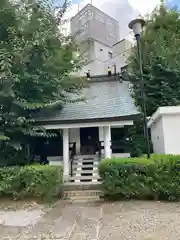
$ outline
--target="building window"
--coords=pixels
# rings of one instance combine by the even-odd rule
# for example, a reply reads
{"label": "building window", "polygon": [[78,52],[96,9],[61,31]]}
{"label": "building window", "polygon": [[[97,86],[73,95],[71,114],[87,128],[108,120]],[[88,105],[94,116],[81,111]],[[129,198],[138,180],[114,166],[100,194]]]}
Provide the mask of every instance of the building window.
{"label": "building window", "polygon": [[108,58],[112,59],[112,52],[108,52]]}

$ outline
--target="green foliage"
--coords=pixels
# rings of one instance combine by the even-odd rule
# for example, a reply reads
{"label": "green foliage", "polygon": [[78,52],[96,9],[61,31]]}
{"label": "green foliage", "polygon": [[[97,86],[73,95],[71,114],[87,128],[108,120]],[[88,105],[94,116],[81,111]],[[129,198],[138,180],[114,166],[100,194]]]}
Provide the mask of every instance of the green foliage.
{"label": "green foliage", "polygon": [[[180,12],[176,9],[166,9],[166,6],[162,3],[160,7],[156,8],[150,15],[146,17],[146,25],[141,36],[141,42],[144,78],[144,89],[146,100],[147,116],[151,116],[156,111],[158,107],[165,106],[175,106],[180,104],[180,32]],[[129,58],[129,63],[128,72],[125,77],[133,84],[133,91],[132,95],[136,104],[141,111],[142,107],[142,95],[140,91],[140,80],[139,61],[137,51],[137,47],[135,46]],[[129,131],[129,137],[132,139],[131,144],[133,151],[131,156],[138,156],[146,151],[145,141],[143,135],[143,122],[140,118]]]}
{"label": "green foliage", "polygon": [[31,165],[33,166],[15,167],[8,167],[0,168],[0,196],[7,197],[12,197],[16,199],[29,198],[46,199],[50,199],[56,196],[60,193],[63,181],[63,171],[62,167],[58,167],[46,165]]}
{"label": "green foliage", "polygon": [[[129,152],[131,155],[131,157],[138,157],[142,155],[147,152],[147,146],[146,141],[144,137],[144,126],[142,118],[142,115],[140,118],[135,120],[134,123],[134,125],[129,127],[127,133],[127,138],[130,140],[125,144],[127,144],[129,151]],[[152,145],[151,140],[150,143],[150,149],[152,152]],[[150,140],[150,136],[149,139]]]}
{"label": "green foliage", "polygon": [[[155,112],[158,107],[163,106],[170,106],[175,105],[175,106],[180,104],[180,64],[179,66],[180,58],[180,12],[176,9],[169,10],[162,4],[159,8],[155,9],[152,14],[147,17],[146,22],[146,26],[144,31],[141,36],[143,65],[144,79],[144,90],[146,95],[147,111],[147,115],[151,116],[153,112]],[[132,52],[131,56],[129,58],[129,73],[128,77],[134,87],[133,95],[136,103],[141,109],[142,97],[140,91],[140,85],[139,62],[137,54],[137,47],[135,47]]]}
{"label": "green foliage", "polygon": [[[30,161],[28,159],[28,154],[25,148],[24,148],[20,150],[15,150],[15,144],[13,147],[7,146],[9,147],[4,148],[0,155],[0,167],[11,166],[18,165],[22,166],[25,165],[30,164]],[[16,148],[18,149],[19,145],[16,145]]]}
{"label": "green foliage", "polygon": [[75,54],[77,47],[70,36],[66,37],[61,33],[64,15],[68,6],[68,0],[65,0],[63,5],[58,9],[54,7],[51,0],[42,1],[34,0],[21,0],[17,1],[3,0],[0,5],[1,18],[0,21],[0,141],[2,141],[0,147],[1,159],[6,156],[7,148],[14,148],[14,151],[20,151],[24,148],[22,145],[27,143],[32,136],[47,136],[46,130],[34,126],[33,113],[38,111],[42,108],[62,107],[66,103],[72,99],[71,95],[75,93],[76,98],[72,101],[77,101],[80,99],[79,94],[84,84],[84,80],[76,77],[71,74],[81,66],[81,59]]}
{"label": "green foliage", "polygon": [[101,178],[103,182],[102,187],[105,197],[112,199],[146,199],[165,200],[174,201],[180,199],[180,156],[166,155],[152,155],[150,159],[143,158],[126,158],[118,159],[104,160],[100,163],[99,170]]}

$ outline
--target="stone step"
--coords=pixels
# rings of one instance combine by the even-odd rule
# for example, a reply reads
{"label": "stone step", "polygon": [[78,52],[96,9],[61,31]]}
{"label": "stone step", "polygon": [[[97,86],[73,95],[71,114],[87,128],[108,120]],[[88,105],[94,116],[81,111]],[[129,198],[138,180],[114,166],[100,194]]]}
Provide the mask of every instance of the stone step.
{"label": "stone step", "polygon": [[81,197],[73,197],[69,198],[69,201],[76,203],[93,203],[103,201],[99,198],[101,197],[83,197],[79,196]]}
{"label": "stone step", "polygon": [[98,190],[88,190],[80,191],[82,190],[79,190],[75,191],[64,191],[64,192],[63,196],[66,197],[70,198],[73,197],[98,197],[102,195],[102,191]]}
{"label": "stone step", "polygon": [[98,163],[95,163],[91,164],[87,164],[81,165],[77,164],[73,164],[73,169],[78,168],[95,168],[96,167],[97,168],[99,164]]}
{"label": "stone step", "polygon": [[93,175],[89,176],[73,176],[69,178],[70,181],[81,180],[96,180],[100,179],[99,175],[98,174],[94,176]]}
{"label": "stone step", "polygon": [[84,158],[86,159],[78,158],[74,158],[74,161],[78,161],[80,162],[84,161],[82,162],[89,161],[99,161],[99,158]]}
{"label": "stone step", "polygon": [[98,169],[92,170],[94,169],[90,170],[84,170],[80,169],[82,170],[76,170],[74,171],[74,175],[77,174],[90,174],[93,173],[91,174],[96,173],[98,174]]}
{"label": "stone step", "polygon": [[95,158],[93,159],[75,159],[72,161],[76,163],[79,162],[79,163],[86,162],[84,163],[89,162],[98,162],[99,164],[99,159]]}
{"label": "stone step", "polygon": [[99,156],[95,155],[89,154],[91,155],[75,155],[74,158],[76,159],[80,159],[93,158],[99,158],[97,157]]}
{"label": "stone step", "polygon": [[81,190],[79,191],[92,190],[100,190],[101,188],[101,183],[100,181],[98,182],[68,182],[64,183],[63,190],[66,191],[71,191],[75,190],[76,191]]}
{"label": "stone step", "polygon": [[78,163],[73,163],[73,166],[78,167],[78,168],[83,167],[87,165],[91,165],[95,167],[98,167],[99,165],[99,163],[98,162],[94,162],[88,161],[89,162],[80,163],[82,164]]}

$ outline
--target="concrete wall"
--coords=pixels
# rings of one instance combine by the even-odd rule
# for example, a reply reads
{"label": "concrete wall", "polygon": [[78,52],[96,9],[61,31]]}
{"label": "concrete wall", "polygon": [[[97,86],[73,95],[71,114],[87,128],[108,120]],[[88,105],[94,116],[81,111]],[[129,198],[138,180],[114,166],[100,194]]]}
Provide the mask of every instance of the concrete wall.
{"label": "concrete wall", "polygon": [[[132,43],[126,39],[119,41],[119,24],[116,20],[109,16],[90,4],[88,4],[75,16],[71,20],[71,29],[72,35],[77,33],[76,38],[77,42],[81,43],[80,46],[80,52],[84,52],[86,50],[86,54],[85,59],[87,63],[76,75],[84,76],[86,71],[90,70],[91,75],[99,75],[106,74],[108,66],[110,66],[113,73],[113,66],[116,65],[117,72],[120,72],[121,68],[127,65],[127,60],[130,53],[130,49],[132,48]],[[108,56],[108,52],[112,53],[112,58]]]}
{"label": "concrete wall", "polygon": [[72,35],[76,34],[78,32],[84,32],[77,37],[78,40],[83,40],[91,38],[95,40],[99,41],[107,45],[111,46],[119,40],[119,26],[118,21],[117,21],[100,10],[90,4],[88,4],[78,13],[71,19],[71,29]]}
{"label": "concrete wall", "polygon": [[49,165],[60,166],[58,165],[63,165],[63,157],[61,156],[57,156],[53,157],[49,157],[47,158],[49,162]]}
{"label": "concrete wall", "polygon": [[81,76],[85,76],[85,74],[89,69],[90,71],[92,76],[93,75],[102,75],[104,72],[104,62],[97,60],[93,60],[95,61],[92,61],[83,67],[81,69],[77,74]]}
{"label": "concrete wall", "polygon": [[117,55],[127,51],[131,49],[133,46],[132,42],[128,41],[130,40],[124,39],[120,41],[113,45],[112,52],[113,50],[113,57],[115,57]]}
{"label": "concrete wall", "polygon": [[113,70],[113,66],[116,65],[116,71],[119,72],[121,71],[121,68],[127,65],[128,65],[128,58],[131,52],[132,46],[132,42],[131,42],[126,39],[124,39],[113,45],[112,50],[112,59],[107,60],[104,64],[104,69],[106,70],[109,65]]}
{"label": "concrete wall", "polygon": [[168,115],[163,117],[164,130],[165,148],[165,153],[168,154],[180,154],[180,114],[176,115],[168,116]]}
{"label": "concrete wall", "polygon": [[179,106],[175,107],[171,106],[173,107],[160,107],[152,116],[148,123],[148,124],[151,129],[151,134],[153,145],[153,149],[155,153],[176,154],[180,154],[180,108]]}
{"label": "concrete wall", "polygon": [[104,62],[108,60],[110,58],[108,53],[111,53],[112,55],[112,48],[104,44],[97,41],[96,41],[91,40],[87,41],[82,44],[81,45],[79,54],[82,55],[83,59],[84,60],[88,63],[85,64],[85,66],[92,62],[93,61],[97,61]]}
{"label": "concrete wall", "polygon": [[[116,65],[116,72],[120,72],[123,67],[129,64],[127,60],[130,53],[130,50],[128,53],[128,51],[124,53],[116,55],[114,58],[110,59],[108,59],[106,58],[108,54],[109,48],[104,48],[104,51],[99,53],[97,51],[97,55],[99,59],[97,59],[88,63],[87,65],[83,66],[81,70],[76,74],[79,74],[80,76],[84,76],[86,71],[90,70],[92,76],[93,75],[102,75],[107,74],[108,65],[111,69],[113,74],[114,70],[114,65]],[[97,46],[96,51],[99,49]],[[101,60],[103,59],[106,59],[105,61]]]}
{"label": "concrete wall", "polygon": [[103,44],[99,42],[94,42],[94,48],[95,60],[98,60],[103,62],[108,60],[109,58],[108,54],[109,52],[112,53],[112,48]]}
{"label": "concrete wall", "polygon": [[163,120],[161,116],[152,126],[151,129],[151,137],[153,145],[153,149],[154,153],[165,153],[165,148],[164,137],[163,124]]}
{"label": "concrete wall", "polygon": [[[112,48],[99,42],[94,41],[93,45],[91,42],[91,52],[89,49],[89,53],[91,53],[91,57],[89,58],[90,62],[84,66],[82,68],[77,74],[81,75],[79,76],[84,76],[86,71],[90,70],[92,76],[93,75],[100,75],[105,74],[107,73],[108,65],[111,69],[113,74],[114,70],[114,65],[116,65],[116,72],[120,72],[123,67],[127,65],[128,65],[128,58],[131,52],[132,43],[125,39],[116,44]],[[112,58],[109,58],[108,52],[112,52]]]}
{"label": "concrete wall", "polygon": [[123,54],[119,54],[114,57],[111,59],[107,60],[104,64],[104,72],[107,72],[108,65],[111,69],[113,73],[114,71],[114,65],[116,65],[116,72],[120,72],[122,67],[126,66],[128,64],[127,59],[129,55],[127,53],[125,54],[124,52]]}

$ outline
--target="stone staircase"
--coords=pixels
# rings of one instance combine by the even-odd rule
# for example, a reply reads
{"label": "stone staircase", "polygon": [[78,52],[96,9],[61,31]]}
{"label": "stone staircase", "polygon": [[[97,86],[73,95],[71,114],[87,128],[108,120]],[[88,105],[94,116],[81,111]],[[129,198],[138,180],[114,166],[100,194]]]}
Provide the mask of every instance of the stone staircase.
{"label": "stone staircase", "polygon": [[73,201],[99,201],[102,194],[100,187],[101,184],[99,174],[98,172],[99,158],[97,155],[77,155],[74,157],[73,166],[73,174],[70,178],[69,181],[64,184],[64,198]]}
{"label": "stone staircase", "polygon": [[74,157],[73,166],[73,176],[70,177],[69,181],[72,183],[98,183],[100,180],[99,174],[98,173],[99,157],[95,155],[77,155]]}
{"label": "stone staircase", "polygon": [[99,190],[77,190],[79,191],[75,190],[77,191],[64,191],[64,199],[67,199],[73,201],[99,201],[102,194],[103,193]]}

